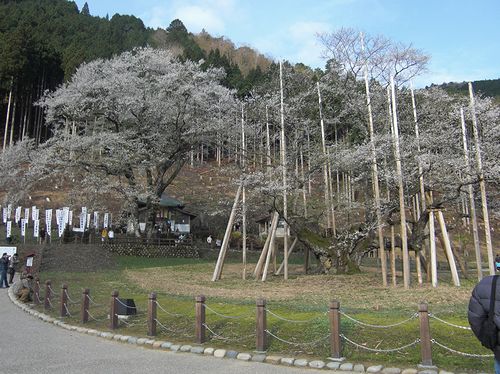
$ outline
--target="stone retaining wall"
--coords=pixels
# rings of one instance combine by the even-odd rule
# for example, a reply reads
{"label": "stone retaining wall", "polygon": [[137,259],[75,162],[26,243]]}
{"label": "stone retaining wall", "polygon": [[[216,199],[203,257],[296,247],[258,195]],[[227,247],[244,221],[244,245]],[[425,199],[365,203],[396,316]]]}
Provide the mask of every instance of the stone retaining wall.
{"label": "stone retaining wall", "polygon": [[200,256],[199,251],[195,248],[191,246],[179,244],[174,246],[170,245],[162,245],[142,243],[108,243],[103,243],[103,248],[110,252],[125,256],[134,256],[154,258],[161,257],[190,258],[199,258]]}

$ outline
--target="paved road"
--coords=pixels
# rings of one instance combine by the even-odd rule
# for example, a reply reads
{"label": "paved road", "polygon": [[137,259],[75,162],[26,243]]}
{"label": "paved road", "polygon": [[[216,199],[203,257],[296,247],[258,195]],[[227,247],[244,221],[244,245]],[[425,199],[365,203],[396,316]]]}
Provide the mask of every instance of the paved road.
{"label": "paved road", "polygon": [[122,374],[133,373],[173,373],[177,374],[190,373],[235,373],[242,374],[251,373],[268,374],[282,373],[297,374],[306,373],[310,374],[319,373],[319,370],[290,368],[266,364],[239,361],[232,359],[221,359],[191,354],[154,350],[115,342],[75,332],[69,331],[37,319],[21,310],[10,301],[6,289],[0,289],[0,359],[0,374],[33,374],[104,373],[108,374],[118,373]]}

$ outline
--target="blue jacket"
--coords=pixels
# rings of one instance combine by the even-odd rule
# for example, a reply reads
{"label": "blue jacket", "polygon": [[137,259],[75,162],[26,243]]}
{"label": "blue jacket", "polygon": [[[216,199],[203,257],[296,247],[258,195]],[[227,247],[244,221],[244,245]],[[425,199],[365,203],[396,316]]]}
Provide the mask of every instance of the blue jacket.
{"label": "blue jacket", "polygon": [[[490,307],[490,303],[491,291],[493,276],[487,276],[480,281],[473,289],[468,308],[468,320],[472,330],[476,336],[479,336],[479,332],[483,321],[487,319]],[[497,282],[497,286],[495,295],[494,314],[494,321],[498,329],[500,329],[500,278]],[[495,358],[500,361],[500,347],[498,344],[494,350]],[[500,334],[498,334],[498,341],[500,344]]]}
{"label": "blue jacket", "polygon": [[9,263],[9,259],[7,257],[3,257],[3,255],[0,259],[0,271],[7,271]]}

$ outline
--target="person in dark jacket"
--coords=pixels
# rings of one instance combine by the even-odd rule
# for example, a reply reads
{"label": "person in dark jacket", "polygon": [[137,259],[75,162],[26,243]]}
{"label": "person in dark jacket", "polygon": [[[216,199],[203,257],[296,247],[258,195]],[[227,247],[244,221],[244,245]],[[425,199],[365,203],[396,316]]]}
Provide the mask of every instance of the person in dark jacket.
{"label": "person in dark jacket", "polygon": [[0,259],[0,288],[4,288],[4,285],[7,289],[9,286],[7,279],[7,273],[9,262],[9,257],[7,253],[3,253],[2,257]]}
{"label": "person in dark jacket", "polygon": [[[468,320],[472,330],[476,337],[479,337],[482,324],[488,317],[490,310],[490,304],[493,276],[489,276],[482,279],[474,288],[469,302],[468,313]],[[498,334],[500,326],[500,282],[498,282],[495,293],[494,316],[494,321],[497,328],[498,344],[500,344],[500,335]],[[493,351],[495,357],[495,361],[494,365],[496,374],[500,374],[500,345],[497,345]]]}

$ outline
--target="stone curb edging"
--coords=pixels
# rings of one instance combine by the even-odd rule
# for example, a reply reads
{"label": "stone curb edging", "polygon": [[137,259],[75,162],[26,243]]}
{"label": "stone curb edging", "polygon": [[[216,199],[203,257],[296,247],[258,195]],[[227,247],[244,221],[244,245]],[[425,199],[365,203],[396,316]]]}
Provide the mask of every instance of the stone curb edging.
{"label": "stone curb edging", "polygon": [[71,331],[95,336],[114,341],[157,349],[168,350],[172,352],[182,352],[200,355],[212,356],[218,358],[225,358],[271,364],[304,368],[307,367],[317,369],[336,370],[342,372],[351,372],[354,374],[364,373],[375,374],[453,374],[455,373],[439,370],[435,367],[419,367],[419,369],[405,369],[386,367],[379,365],[371,366],[367,368],[362,364],[355,364],[347,362],[326,362],[319,360],[309,360],[301,358],[288,357],[284,357],[262,353],[239,352],[232,350],[220,349],[209,347],[185,345],[181,345],[166,341],[147,338],[139,338],[132,336],[117,334],[107,331],[101,331],[68,324],[58,319],[32,309],[28,305],[18,301],[11,288],[8,289],[8,295],[11,301],[22,310],[34,316],[43,321],[65,329]]}

